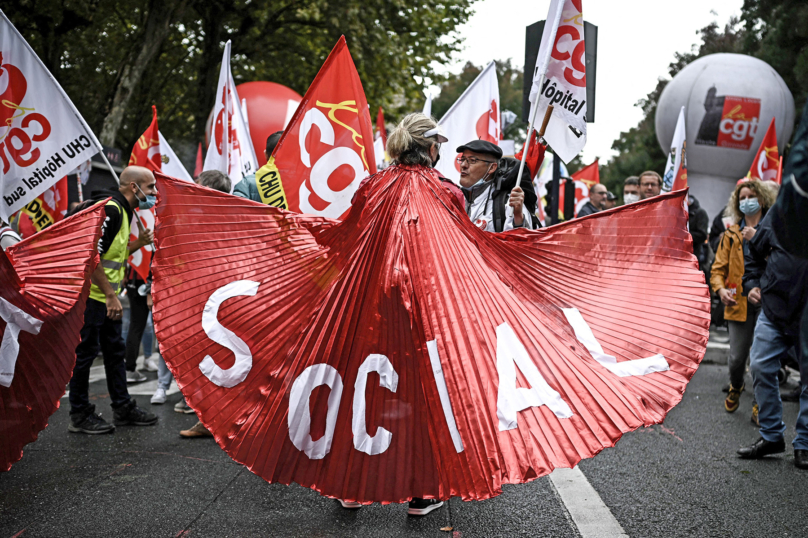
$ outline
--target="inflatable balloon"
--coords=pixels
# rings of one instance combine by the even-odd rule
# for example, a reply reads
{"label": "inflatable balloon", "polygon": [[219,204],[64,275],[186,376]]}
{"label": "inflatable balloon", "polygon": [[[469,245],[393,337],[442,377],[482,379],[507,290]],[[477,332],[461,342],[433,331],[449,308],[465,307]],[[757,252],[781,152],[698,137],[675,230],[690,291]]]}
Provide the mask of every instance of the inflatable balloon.
{"label": "inflatable balloon", "polygon": [[766,62],[747,55],[720,53],[699,58],[682,69],[665,88],[660,98],[655,119],[656,134],[663,151],[669,151],[680,109],[684,105],[686,112],[686,129],[688,182],[691,190],[712,218],[724,207],[736,181],[746,175],[762,142],[771,119],[775,120],[780,155],[793,132],[795,110],[793,96],[779,74]]}

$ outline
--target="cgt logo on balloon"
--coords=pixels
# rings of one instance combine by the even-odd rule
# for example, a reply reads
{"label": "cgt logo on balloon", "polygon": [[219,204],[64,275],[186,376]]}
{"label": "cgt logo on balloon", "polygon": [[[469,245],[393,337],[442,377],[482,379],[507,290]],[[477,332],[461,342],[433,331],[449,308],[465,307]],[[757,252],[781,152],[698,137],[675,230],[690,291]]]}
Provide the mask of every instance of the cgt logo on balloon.
{"label": "cgt logo on balloon", "polygon": [[695,144],[747,150],[751,147],[758,130],[761,104],[760,99],[734,96],[719,96],[714,86],[708,90],[704,103],[705,113],[700,125]]}
{"label": "cgt logo on balloon", "polygon": [[[317,100],[316,106],[307,111],[301,123],[298,137],[300,161],[310,171],[309,180],[301,182],[299,189],[299,210],[304,213],[320,215],[329,218],[340,218],[350,207],[352,198],[362,180],[369,175],[368,157],[362,135],[350,123],[359,123],[359,114],[356,101],[350,100],[337,103],[327,103]],[[350,134],[350,145],[334,146],[338,139],[346,139]]]}

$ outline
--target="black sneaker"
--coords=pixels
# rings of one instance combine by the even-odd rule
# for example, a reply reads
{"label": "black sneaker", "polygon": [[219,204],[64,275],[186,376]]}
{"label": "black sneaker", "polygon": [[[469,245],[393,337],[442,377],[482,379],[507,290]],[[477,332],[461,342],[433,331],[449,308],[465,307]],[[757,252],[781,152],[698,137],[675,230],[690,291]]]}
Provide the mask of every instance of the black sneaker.
{"label": "black sneaker", "polygon": [[432,511],[436,510],[443,506],[444,502],[436,499],[426,499],[414,498],[409,503],[408,515],[425,516]]}
{"label": "black sneaker", "polygon": [[69,432],[91,434],[99,434],[110,433],[115,430],[115,426],[107,422],[97,414],[94,413],[95,407],[93,404],[88,410],[82,413],[71,413],[68,428]]}
{"label": "black sneaker", "polygon": [[114,411],[114,425],[130,425],[147,426],[156,424],[158,420],[157,415],[145,411],[138,407],[135,400],[131,399],[129,403],[122,407]]}

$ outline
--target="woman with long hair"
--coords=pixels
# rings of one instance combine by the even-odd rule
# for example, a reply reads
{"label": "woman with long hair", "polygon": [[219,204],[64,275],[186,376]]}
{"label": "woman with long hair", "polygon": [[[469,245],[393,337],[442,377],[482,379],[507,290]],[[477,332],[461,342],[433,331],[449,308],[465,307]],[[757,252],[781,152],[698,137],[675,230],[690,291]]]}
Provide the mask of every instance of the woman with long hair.
{"label": "woman with long hair", "polygon": [[[728,364],[730,387],[724,404],[726,411],[731,413],[737,410],[741,394],[744,389],[744,374],[752,343],[755,325],[760,310],[759,306],[749,301],[746,293],[742,288],[742,280],[744,273],[744,255],[748,248],[748,242],[754,236],[758,225],[775,201],[775,191],[764,182],[754,180],[739,182],[730,197],[724,215],[735,223],[725,231],[717,249],[711,271],[710,283],[713,291],[717,293],[725,307],[725,318],[728,324],[730,340],[730,353]],[[753,420],[755,420],[756,407],[753,407]]]}

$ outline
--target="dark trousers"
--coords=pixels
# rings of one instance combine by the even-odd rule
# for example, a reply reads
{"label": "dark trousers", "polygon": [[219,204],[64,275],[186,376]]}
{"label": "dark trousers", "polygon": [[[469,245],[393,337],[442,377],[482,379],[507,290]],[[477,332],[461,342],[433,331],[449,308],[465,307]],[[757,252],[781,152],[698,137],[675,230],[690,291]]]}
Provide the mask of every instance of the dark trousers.
{"label": "dark trousers", "polygon": [[126,342],[126,349],[125,362],[127,371],[135,371],[137,358],[139,354],[139,350],[144,331],[147,324],[149,309],[147,305],[147,298],[139,294],[135,288],[127,287],[129,301],[130,305],[130,322]]}
{"label": "dark trousers", "polygon": [[88,298],[84,316],[84,324],[80,332],[81,341],[76,350],[76,363],[69,387],[69,399],[71,406],[71,413],[83,413],[91,408],[88,396],[90,368],[99,351],[103,354],[107,385],[113,408],[122,407],[130,401],[126,383],[126,372],[124,364],[125,346],[122,336],[122,324],[120,320],[114,321],[107,317],[105,303]]}

